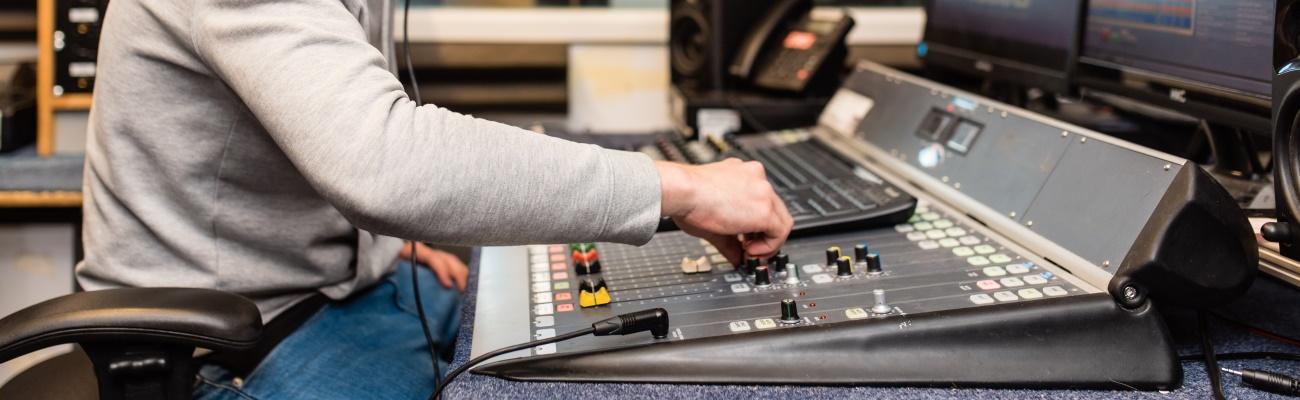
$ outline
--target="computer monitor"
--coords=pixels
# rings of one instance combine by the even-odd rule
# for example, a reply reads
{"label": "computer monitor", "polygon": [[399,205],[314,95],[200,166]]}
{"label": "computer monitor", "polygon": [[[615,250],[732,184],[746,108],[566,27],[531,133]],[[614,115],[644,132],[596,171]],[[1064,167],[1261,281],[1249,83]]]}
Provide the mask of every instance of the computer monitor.
{"label": "computer monitor", "polygon": [[931,0],[926,2],[927,20],[923,40],[917,49],[926,64],[994,80],[1015,83],[1061,93],[1069,90],[1078,55],[1084,0]]}
{"label": "computer monitor", "polygon": [[1275,0],[1091,0],[1087,8],[1080,83],[1184,111],[1190,114],[1264,132],[1268,131],[1272,67]]}

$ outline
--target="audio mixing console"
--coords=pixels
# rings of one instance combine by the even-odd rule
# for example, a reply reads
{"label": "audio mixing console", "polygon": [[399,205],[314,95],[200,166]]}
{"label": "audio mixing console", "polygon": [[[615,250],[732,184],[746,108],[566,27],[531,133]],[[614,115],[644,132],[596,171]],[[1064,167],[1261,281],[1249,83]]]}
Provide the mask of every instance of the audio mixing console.
{"label": "audio mixing console", "polygon": [[[537,245],[516,250],[526,254],[531,273],[529,305],[532,337],[544,338],[590,325],[594,321],[637,310],[658,307],[668,310],[672,320],[671,340],[796,327],[1072,295],[1099,291],[1070,278],[1054,267],[1026,255],[937,208],[922,205],[907,223],[879,229],[793,240],[772,260],[751,259],[739,267],[729,264],[709,243],[678,232],[660,234],[642,247],[608,243],[564,245]],[[644,336],[592,337],[534,348],[532,353],[538,355],[654,341]]]}
{"label": "audio mixing console", "polygon": [[850,178],[908,201],[901,219],[884,226],[841,225],[789,240],[778,256],[732,264],[707,243],[680,232],[660,232],[645,246],[587,243],[484,248],[481,258],[471,355],[571,332],[616,315],[655,308],[667,309],[670,330],[662,339],[644,335],[584,337],[506,354],[472,371],[508,379],[643,382],[815,384],[880,384],[1167,389],[1179,385],[1182,370],[1155,302],[1202,306],[1222,304],[1245,291],[1257,260],[1248,223],[1229,195],[1202,170],[1183,160],[870,63],[862,63],[828,105],[817,127],[741,138],[714,145],[668,139],[641,151],[680,161],[703,162],[731,155],[763,161],[774,186],[816,210],[831,198],[858,219],[877,209],[854,204],[878,200],[843,179]]}

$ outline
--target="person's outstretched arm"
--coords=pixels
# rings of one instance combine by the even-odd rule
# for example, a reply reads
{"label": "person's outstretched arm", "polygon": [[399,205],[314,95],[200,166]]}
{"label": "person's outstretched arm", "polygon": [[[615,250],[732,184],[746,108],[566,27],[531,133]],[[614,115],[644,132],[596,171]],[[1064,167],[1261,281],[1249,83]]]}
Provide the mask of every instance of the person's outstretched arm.
{"label": "person's outstretched arm", "polygon": [[783,242],[790,220],[757,167],[736,162],[704,167],[655,164],[643,155],[572,143],[429,106],[418,106],[408,98],[380,52],[368,43],[361,25],[339,0],[195,0],[191,15],[193,46],[215,75],[238,94],[275,142],[315,188],[358,227],[377,233],[434,242],[483,245],[600,240],[638,244],[649,240],[661,215],[673,216],[690,232],[720,243],[730,257],[738,257],[735,236],[743,232],[764,232],[771,240],[753,242],[757,254]]}

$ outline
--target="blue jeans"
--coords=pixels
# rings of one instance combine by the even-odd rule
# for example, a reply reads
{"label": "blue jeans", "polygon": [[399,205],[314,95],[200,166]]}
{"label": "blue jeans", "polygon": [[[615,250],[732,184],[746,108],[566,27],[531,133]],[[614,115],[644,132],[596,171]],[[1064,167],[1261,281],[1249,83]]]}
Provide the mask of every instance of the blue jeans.
{"label": "blue jeans", "polygon": [[[329,303],[284,340],[247,377],[237,377],[224,368],[211,364],[201,367],[194,393],[195,399],[267,400],[282,399],[424,399],[435,389],[435,379],[427,344],[419,323],[411,286],[410,263],[400,262],[397,271],[375,285],[341,302]],[[454,289],[443,288],[429,269],[422,267],[418,269],[423,304],[433,338],[441,354],[453,345],[459,325],[459,293]],[[442,374],[447,373],[446,364],[440,361]]]}

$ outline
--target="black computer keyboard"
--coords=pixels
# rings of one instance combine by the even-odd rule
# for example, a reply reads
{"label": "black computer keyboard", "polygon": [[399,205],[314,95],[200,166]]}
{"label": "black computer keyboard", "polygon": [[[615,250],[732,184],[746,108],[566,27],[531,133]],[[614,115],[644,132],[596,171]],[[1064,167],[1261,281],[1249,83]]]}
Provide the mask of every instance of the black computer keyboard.
{"label": "black computer keyboard", "polygon": [[900,223],[909,217],[916,203],[914,198],[873,174],[842,159],[818,143],[807,140],[767,147],[739,147],[722,155],[763,162],[769,180],[778,194],[785,202],[795,222],[792,236]]}
{"label": "black computer keyboard", "polygon": [[[759,161],[764,164],[770,182],[785,202],[795,222],[791,237],[795,236],[894,224],[904,222],[911,214],[916,202],[914,198],[873,174],[841,158],[818,143],[808,139],[807,132],[793,130],[729,138],[724,144],[716,145],[684,140],[674,134],[660,134],[651,142],[633,148],[654,158],[696,164],[718,161],[730,157]],[[669,221],[665,221],[660,230],[676,229]]]}

